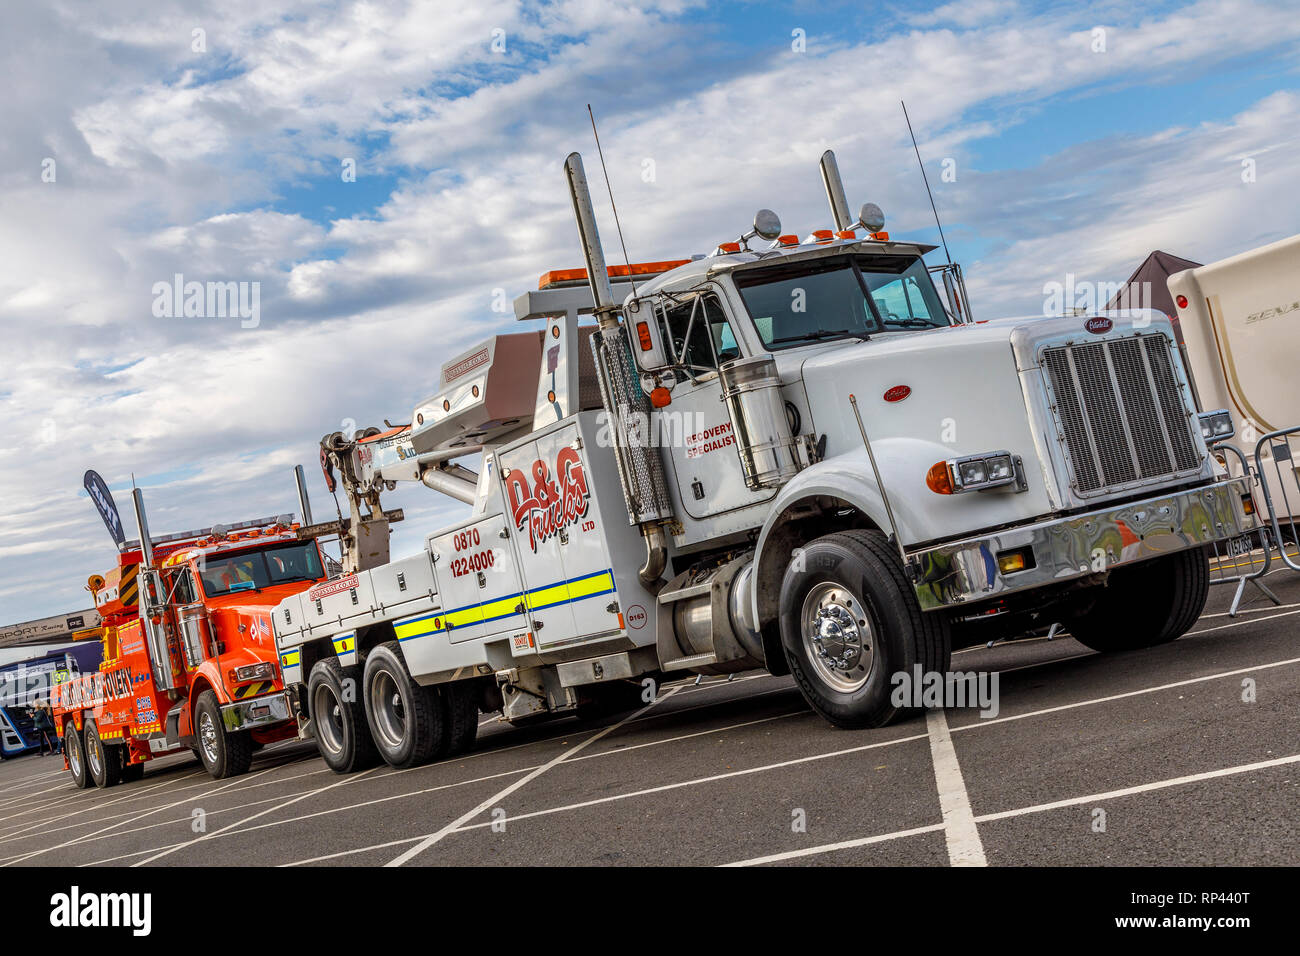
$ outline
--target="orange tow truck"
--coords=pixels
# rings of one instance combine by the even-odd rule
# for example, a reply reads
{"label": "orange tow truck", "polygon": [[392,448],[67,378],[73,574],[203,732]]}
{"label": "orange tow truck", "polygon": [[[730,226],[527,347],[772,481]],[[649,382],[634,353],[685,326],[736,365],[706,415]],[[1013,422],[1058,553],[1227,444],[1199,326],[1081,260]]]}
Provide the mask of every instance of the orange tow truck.
{"label": "orange tow truck", "polygon": [[276,604],[326,578],[323,556],[314,538],[300,541],[292,514],[150,539],[140,491],[133,491],[140,538],[121,547],[116,567],[105,576],[93,575],[88,584],[102,619],[103,661],[98,670],[55,685],[52,695],[56,726],[64,742],[65,765],[77,787],[106,787],[141,777],[146,760],[191,748],[214,779],[234,776],[248,771],[252,754],[261,745],[298,735],[283,683],[270,618]]}

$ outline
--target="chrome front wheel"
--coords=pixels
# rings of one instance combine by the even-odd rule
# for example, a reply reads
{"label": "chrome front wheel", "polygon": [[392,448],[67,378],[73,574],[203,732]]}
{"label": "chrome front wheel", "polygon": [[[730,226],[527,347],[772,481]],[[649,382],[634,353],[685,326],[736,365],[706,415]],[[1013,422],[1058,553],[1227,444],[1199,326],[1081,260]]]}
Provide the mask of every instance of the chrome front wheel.
{"label": "chrome front wheel", "polygon": [[819,678],[836,691],[843,693],[852,693],[865,685],[870,678],[875,659],[875,636],[863,601],[840,583],[824,582],[813,586],[804,600],[801,615],[801,632],[808,659]]}
{"label": "chrome front wheel", "polygon": [[199,716],[199,741],[207,767],[213,767],[217,765],[220,759],[218,736],[220,731],[216,728],[214,718],[210,712],[204,711]]}

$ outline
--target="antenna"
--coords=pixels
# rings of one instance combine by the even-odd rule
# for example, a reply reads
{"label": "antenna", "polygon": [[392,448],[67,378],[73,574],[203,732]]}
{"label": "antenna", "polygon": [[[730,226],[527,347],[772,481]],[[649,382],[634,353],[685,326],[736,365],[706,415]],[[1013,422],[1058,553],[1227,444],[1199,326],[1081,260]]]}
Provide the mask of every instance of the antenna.
{"label": "antenna", "polygon": [[591,106],[587,104],[590,119],[601,165],[612,207],[617,230],[628,271],[628,278],[632,286],[633,295],[635,296],[637,291],[622,231],[616,204],[613,195],[595,121]]}
{"label": "antenna", "polygon": [[946,242],[937,210],[920,155],[916,140],[904,101],[900,100],[916,155],[923,178],[931,206],[933,211],[948,265],[952,266],[952,262]]}

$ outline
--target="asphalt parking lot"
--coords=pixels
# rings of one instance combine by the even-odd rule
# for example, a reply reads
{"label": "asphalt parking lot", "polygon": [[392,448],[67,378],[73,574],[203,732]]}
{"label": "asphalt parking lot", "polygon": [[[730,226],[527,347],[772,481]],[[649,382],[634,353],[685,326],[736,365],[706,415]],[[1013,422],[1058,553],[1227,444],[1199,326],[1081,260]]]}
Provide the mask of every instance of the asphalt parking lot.
{"label": "asphalt parking lot", "polygon": [[667,686],[652,706],[595,724],[570,720],[517,730],[485,716],[477,748],[462,758],[400,772],[384,766],[346,777],[328,771],[310,743],[286,742],[261,750],[246,776],[214,782],[189,755],[150,763],[142,781],[105,790],[77,791],[54,758],[23,757],[0,764],[0,866],[680,864],[899,865],[956,863],[1002,865],[1294,865],[1300,861],[1300,679],[1300,576],[1281,570],[1266,579],[1283,603],[1277,608],[1251,588],[1235,620],[1225,614],[1232,588],[1216,586],[1197,628],[1174,644],[1118,656],[1098,656],[1066,636],[960,651],[953,669],[998,672],[1000,712],[988,719],[971,710],[932,711],[878,731],[835,730],[807,709],[790,679],[757,674]]}

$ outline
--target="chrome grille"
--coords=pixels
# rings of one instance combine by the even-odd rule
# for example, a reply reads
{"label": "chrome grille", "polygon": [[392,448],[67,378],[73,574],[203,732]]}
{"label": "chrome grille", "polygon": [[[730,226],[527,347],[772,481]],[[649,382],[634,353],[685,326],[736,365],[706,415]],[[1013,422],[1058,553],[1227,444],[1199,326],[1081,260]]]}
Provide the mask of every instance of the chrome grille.
{"label": "chrome grille", "polygon": [[1044,349],[1043,361],[1054,395],[1054,408],[1070,461],[1073,485],[1081,495],[1114,490],[1167,476],[1196,471],[1201,463],[1174,371],[1168,339],[1161,335],[1138,336]]}

